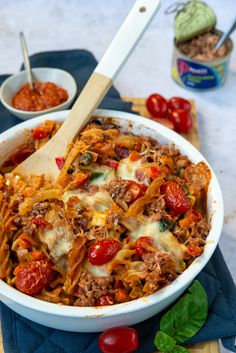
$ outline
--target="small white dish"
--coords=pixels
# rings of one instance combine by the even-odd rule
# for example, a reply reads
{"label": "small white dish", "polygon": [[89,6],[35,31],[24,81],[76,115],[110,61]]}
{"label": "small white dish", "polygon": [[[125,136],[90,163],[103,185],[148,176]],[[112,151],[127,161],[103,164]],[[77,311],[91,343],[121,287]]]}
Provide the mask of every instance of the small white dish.
{"label": "small white dish", "polygon": [[40,115],[67,109],[71,104],[76,94],[77,88],[76,82],[72,75],[65,71],[60,69],[43,67],[44,68],[33,68],[32,71],[33,77],[35,81],[46,82],[52,82],[63,88],[67,91],[68,95],[68,99],[63,103],[54,107],[47,109],[39,111],[26,111],[17,109],[12,106],[12,100],[15,95],[19,90],[27,81],[27,75],[25,70],[11,76],[4,81],[1,87],[0,92],[0,99],[2,104],[13,114],[19,118],[23,120],[27,120]]}

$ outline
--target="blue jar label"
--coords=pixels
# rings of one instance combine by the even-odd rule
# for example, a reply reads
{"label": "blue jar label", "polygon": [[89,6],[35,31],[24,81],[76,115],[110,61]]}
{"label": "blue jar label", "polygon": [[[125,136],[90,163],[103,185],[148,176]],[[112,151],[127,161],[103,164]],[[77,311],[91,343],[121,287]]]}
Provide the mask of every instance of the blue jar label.
{"label": "blue jar label", "polygon": [[206,89],[216,87],[220,84],[219,79],[218,73],[213,68],[203,65],[185,60],[181,59],[177,59],[177,67],[179,75],[180,78],[183,84],[188,87],[200,89]]}

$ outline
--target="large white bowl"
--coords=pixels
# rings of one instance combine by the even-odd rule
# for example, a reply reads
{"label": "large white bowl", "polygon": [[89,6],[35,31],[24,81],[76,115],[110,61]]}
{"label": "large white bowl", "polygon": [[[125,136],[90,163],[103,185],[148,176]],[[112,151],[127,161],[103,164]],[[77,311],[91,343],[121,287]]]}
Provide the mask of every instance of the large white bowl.
{"label": "large white bowl", "polygon": [[[96,332],[104,330],[110,327],[124,325],[132,325],[147,319],[161,311],[178,298],[207,263],[212,255],[218,243],[221,232],[223,221],[223,202],[220,188],[214,172],[212,170],[212,179],[209,186],[207,203],[208,217],[211,223],[211,229],[207,239],[203,254],[199,257],[175,280],[171,284],[149,296],[121,304],[103,307],[74,307],[66,306],[45,302],[26,295],[11,287],[4,282],[0,280],[0,298],[7,306],[23,316],[36,322],[50,327],[69,331],[84,332]],[[201,153],[197,150],[186,140],[179,135],[167,128],[155,122],[139,116],[123,112],[106,110],[97,110],[96,115],[117,118],[121,126],[130,129],[130,122],[134,132],[138,134],[145,134],[156,138],[162,142],[174,143],[180,149],[181,153],[185,154],[195,163],[205,160]],[[23,123],[12,128],[3,133],[0,137],[0,160],[6,159],[17,147],[25,137],[25,128],[32,128],[47,119],[64,121],[69,111],[56,112],[58,113],[47,114]]]}
{"label": "large white bowl", "polygon": [[27,78],[26,71],[24,70],[7,78],[2,84],[0,91],[0,99],[3,105],[14,115],[18,117],[23,120],[31,119],[40,115],[61,110],[64,110],[69,108],[76,94],[77,86],[75,80],[71,74],[67,71],[55,68],[50,68],[44,67],[42,68],[33,68],[32,71],[33,78],[35,81],[46,82],[52,82],[66,90],[68,94],[67,100],[61,104],[51,108],[40,111],[26,111],[17,109],[12,106],[12,100],[15,95],[23,85],[27,82]]}

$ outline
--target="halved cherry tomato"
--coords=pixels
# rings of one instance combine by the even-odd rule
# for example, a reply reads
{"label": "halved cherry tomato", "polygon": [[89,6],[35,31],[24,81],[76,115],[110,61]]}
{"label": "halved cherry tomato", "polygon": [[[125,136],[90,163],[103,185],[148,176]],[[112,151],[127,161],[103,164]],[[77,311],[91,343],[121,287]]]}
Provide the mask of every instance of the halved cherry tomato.
{"label": "halved cherry tomato", "polygon": [[159,170],[161,169],[156,166],[151,166],[149,169],[149,177],[152,179],[158,178],[156,177],[159,176],[161,171]]}
{"label": "halved cherry tomato", "polygon": [[106,165],[115,170],[117,170],[118,166],[119,166],[119,162],[114,160],[108,160],[103,164]]}
{"label": "halved cherry tomato", "polygon": [[103,295],[96,299],[96,304],[94,305],[98,306],[102,306],[113,305],[116,303],[115,296],[112,294],[108,293],[104,295]]}
{"label": "halved cherry tomato", "polygon": [[130,161],[136,161],[140,159],[141,157],[140,153],[136,151],[132,151],[129,156]]}
{"label": "halved cherry tomato", "polygon": [[42,218],[34,218],[32,219],[32,223],[33,223],[39,227],[44,228],[51,229],[53,228],[52,224],[48,222]]}
{"label": "halved cherry tomato", "polygon": [[134,329],[130,327],[115,327],[107,330],[100,335],[98,343],[99,347],[102,352],[103,353],[134,353],[138,347],[139,344],[137,331]]}
{"label": "halved cherry tomato", "polygon": [[154,250],[152,238],[148,236],[142,236],[138,238],[135,243],[135,248],[137,255],[139,255],[141,257],[145,254]]}
{"label": "halved cherry tomato", "polygon": [[33,139],[36,140],[45,138],[47,134],[45,130],[41,128],[35,128],[33,131]]}
{"label": "halved cherry tomato", "polygon": [[75,179],[73,183],[74,188],[78,188],[86,184],[86,183],[89,179],[89,174],[81,172],[81,173],[78,174]]}
{"label": "halved cherry tomato", "polygon": [[34,295],[40,293],[45,286],[49,283],[52,277],[52,267],[47,260],[37,260],[28,263],[24,266],[20,266],[16,274],[16,281],[15,283],[18,290],[29,295]]}
{"label": "halved cherry tomato", "polygon": [[134,181],[130,180],[129,181],[129,192],[130,190],[133,196],[133,197],[131,201],[132,202],[136,201],[139,198],[144,195],[147,189],[147,186],[143,184],[140,184]]}
{"label": "halved cherry tomato", "polygon": [[182,109],[175,109],[177,110],[170,111],[169,119],[173,122],[174,126],[174,130],[180,133],[188,133],[188,131],[192,129],[193,125],[193,122],[190,114],[184,110]]}
{"label": "halved cherry tomato", "polygon": [[191,105],[189,101],[181,97],[173,97],[169,99],[168,104],[168,108],[171,110],[182,109],[189,113],[191,110]]}
{"label": "halved cherry tomato", "polygon": [[166,117],[168,109],[167,100],[166,102],[165,98],[158,94],[153,94],[149,96],[146,101],[146,106],[149,112],[155,117],[163,118]]}
{"label": "halved cherry tomato", "polygon": [[88,260],[91,264],[96,265],[102,265],[106,263],[112,259],[118,251],[120,248],[120,244],[118,240],[112,239],[103,239],[105,240],[100,240],[90,247],[88,251]]}
{"label": "halved cherry tomato", "polygon": [[170,209],[172,211],[176,214],[182,214],[186,213],[189,209],[189,203],[187,198],[184,192],[181,187],[177,182],[173,181],[169,181],[167,182],[161,186],[161,191],[165,196],[165,200],[166,204]]}
{"label": "halved cherry tomato", "polygon": [[64,157],[57,157],[56,156],[55,161],[59,170],[63,170],[62,169],[64,165],[65,161]]}
{"label": "halved cherry tomato", "polygon": [[189,246],[191,245],[187,246],[187,248],[189,252],[193,257],[197,257],[200,256],[201,252],[201,248],[198,246]]}

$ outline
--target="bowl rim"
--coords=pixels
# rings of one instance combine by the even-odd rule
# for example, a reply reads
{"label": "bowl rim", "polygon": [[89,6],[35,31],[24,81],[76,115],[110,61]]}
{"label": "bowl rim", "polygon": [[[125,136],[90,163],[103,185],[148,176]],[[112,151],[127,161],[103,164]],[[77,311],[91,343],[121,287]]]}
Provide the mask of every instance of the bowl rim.
{"label": "bowl rim", "polygon": [[9,83],[11,81],[20,76],[22,76],[26,74],[26,70],[22,70],[10,76],[5,80],[3,82],[1,85],[0,90],[0,101],[5,107],[6,108],[13,113],[17,113],[27,116],[25,117],[29,117],[36,114],[41,116],[42,114],[46,114],[52,112],[56,109],[58,109],[62,108],[67,104],[73,100],[76,94],[77,90],[77,85],[75,79],[72,74],[71,74],[67,71],[59,68],[45,67],[35,67],[31,69],[33,73],[38,71],[39,72],[44,70],[53,71],[57,71],[62,73],[67,76],[70,80],[71,89],[72,93],[67,92],[68,94],[68,99],[64,102],[54,107],[43,110],[37,111],[29,111],[17,109],[15,108],[11,105],[7,103],[3,97],[3,94],[4,90]]}
{"label": "bowl rim", "polygon": [[[214,189],[215,202],[213,202],[215,209],[214,218],[214,222],[208,235],[203,254],[196,258],[190,266],[172,282],[167,286],[146,297],[144,297],[124,303],[101,307],[81,307],[50,303],[27,295],[12,287],[2,280],[0,280],[0,294],[16,303],[35,311],[41,312],[54,315],[75,318],[82,318],[115,317],[119,315],[131,313],[135,311],[139,311],[167,300],[173,295],[182,289],[186,288],[194,279],[207,263],[213,254],[219,241],[223,225],[223,217],[224,213],[222,193],[216,175],[207,161],[197,149],[188,141],[177,133],[158,123],[152,120],[130,113],[119,111],[103,109],[99,109],[94,112],[93,116],[110,117],[131,122],[133,124],[153,130],[169,141],[168,143],[172,142],[180,149],[188,150],[187,155],[195,162],[202,160],[205,161],[210,168],[212,175],[210,186]],[[13,137],[15,133],[19,133],[19,130],[31,129],[42,121],[47,119],[63,121],[71,110],[65,110],[42,115],[33,119],[28,120],[3,132],[0,136],[0,143],[5,140]]]}

